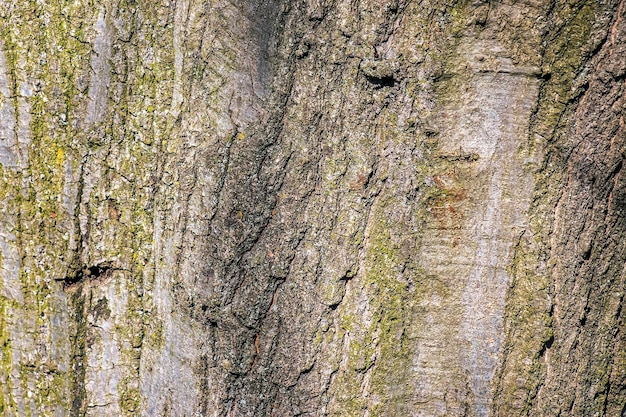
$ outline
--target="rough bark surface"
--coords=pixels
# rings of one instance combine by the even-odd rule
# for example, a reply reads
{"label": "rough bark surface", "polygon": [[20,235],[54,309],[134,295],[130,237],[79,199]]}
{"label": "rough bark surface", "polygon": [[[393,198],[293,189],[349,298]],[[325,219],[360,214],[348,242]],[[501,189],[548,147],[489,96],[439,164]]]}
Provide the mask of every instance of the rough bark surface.
{"label": "rough bark surface", "polygon": [[626,415],[626,325],[622,305],[626,288],[626,183],[621,172],[626,150],[626,5],[624,1],[540,0],[513,1],[309,0],[25,0],[0,2],[0,414],[10,416],[620,416]]}

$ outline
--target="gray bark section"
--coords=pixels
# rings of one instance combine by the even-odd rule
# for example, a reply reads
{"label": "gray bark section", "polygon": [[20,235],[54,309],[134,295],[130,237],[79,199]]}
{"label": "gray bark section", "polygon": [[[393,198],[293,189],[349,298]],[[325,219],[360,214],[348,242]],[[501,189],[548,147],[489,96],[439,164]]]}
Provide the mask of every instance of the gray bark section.
{"label": "gray bark section", "polygon": [[625,35],[624,4],[614,1],[601,5],[592,2],[454,3],[397,1],[184,1],[172,3],[135,2],[1,3],[0,116],[1,197],[4,217],[0,223],[1,282],[0,295],[0,411],[6,415],[357,416],[622,415],[626,404],[622,300],[624,295],[623,200]]}

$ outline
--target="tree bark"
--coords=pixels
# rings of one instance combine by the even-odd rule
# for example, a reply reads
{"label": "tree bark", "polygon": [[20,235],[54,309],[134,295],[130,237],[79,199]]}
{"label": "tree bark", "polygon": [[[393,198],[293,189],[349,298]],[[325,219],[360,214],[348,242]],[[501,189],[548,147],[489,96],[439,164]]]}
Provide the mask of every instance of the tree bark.
{"label": "tree bark", "polygon": [[626,183],[621,173],[625,154],[626,5],[623,0],[482,1],[338,0],[56,0],[48,2],[0,0],[0,205],[0,414],[20,416],[617,416],[626,414],[626,342],[623,304],[626,282]]}

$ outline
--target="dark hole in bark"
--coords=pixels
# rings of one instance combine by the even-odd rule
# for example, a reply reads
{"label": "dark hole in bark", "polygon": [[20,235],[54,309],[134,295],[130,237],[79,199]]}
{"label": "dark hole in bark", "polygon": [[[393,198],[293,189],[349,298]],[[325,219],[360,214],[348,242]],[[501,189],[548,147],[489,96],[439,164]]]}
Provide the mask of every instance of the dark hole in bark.
{"label": "dark hole in bark", "polygon": [[546,81],[550,81],[551,77],[552,79],[552,74],[549,72],[544,72],[540,74],[538,78],[541,80]]}
{"label": "dark hole in bark", "polygon": [[108,274],[112,269],[111,265],[107,263],[101,263],[103,264],[93,265],[88,267],[80,268],[74,271],[75,272],[67,276],[57,280],[63,283],[64,288],[89,280],[90,281],[95,280]]}
{"label": "dark hole in bark", "polygon": [[542,347],[540,353],[539,351],[539,356],[542,357],[544,356],[547,349],[550,349],[554,341],[554,336],[550,336],[550,338],[544,342],[544,344]]}
{"label": "dark hole in bark", "polygon": [[375,77],[370,76],[366,76],[367,81],[379,88],[384,87],[394,87],[397,82],[397,81],[393,76]]}

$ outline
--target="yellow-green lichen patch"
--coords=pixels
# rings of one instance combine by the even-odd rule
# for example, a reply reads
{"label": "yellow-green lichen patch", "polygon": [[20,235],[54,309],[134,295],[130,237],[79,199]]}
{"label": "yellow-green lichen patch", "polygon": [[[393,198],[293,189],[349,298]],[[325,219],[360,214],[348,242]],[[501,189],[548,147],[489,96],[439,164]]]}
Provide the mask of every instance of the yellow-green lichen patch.
{"label": "yellow-green lichen patch", "polygon": [[569,101],[573,99],[578,92],[572,89],[574,80],[578,74],[582,64],[588,59],[591,46],[589,36],[596,17],[596,6],[587,3],[568,0],[564,0],[555,5],[556,14],[555,19],[560,28],[547,35],[545,41],[546,49],[543,55],[542,71],[548,79],[542,90],[537,110],[531,127],[532,133],[546,139],[551,138],[564,111]]}
{"label": "yellow-green lichen patch", "polygon": [[[20,159],[20,169],[6,168],[2,175],[1,195],[6,202],[12,206],[9,212],[15,214],[14,231],[20,252],[21,269],[19,275],[23,290],[24,302],[14,306],[15,315],[22,319],[24,333],[35,334],[39,344],[51,343],[51,318],[57,313],[50,303],[55,284],[52,280],[62,278],[66,268],[68,239],[63,239],[67,232],[63,225],[69,219],[63,204],[63,188],[66,181],[65,170],[72,152],[69,147],[73,133],[70,106],[77,102],[79,72],[89,70],[81,58],[91,51],[75,28],[73,36],[65,36],[68,26],[79,27],[72,22],[76,10],[87,10],[81,1],[47,3],[31,1],[15,2],[10,8],[2,10],[10,17],[2,21],[0,32],[12,94],[12,105],[16,112]],[[64,398],[68,397],[69,378],[49,356],[49,352],[38,344],[30,347],[30,358],[12,366],[22,369],[20,383],[29,394],[37,412],[50,413],[64,405]]]}
{"label": "yellow-green lichen patch", "polygon": [[538,391],[547,373],[545,354],[554,341],[552,302],[554,289],[550,269],[554,266],[546,261],[546,254],[550,253],[550,244],[553,225],[553,211],[560,194],[549,191],[561,189],[567,158],[571,144],[563,123],[580,93],[575,86],[576,78],[580,76],[582,67],[588,59],[596,41],[591,39],[592,28],[598,18],[600,4],[563,0],[554,4],[553,28],[545,35],[542,68],[544,77],[537,106],[531,120],[529,131],[529,153],[537,152],[539,147],[546,147],[541,151],[548,157],[534,175],[536,183],[532,206],[529,211],[530,227],[519,239],[516,245],[514,260],[508,271],[512,277],[512,285],[507,294],[505,320],[507,324],[506,357],[498,376],[495,408],[503,415],[526,415],[533,406]]}
{"label": "yellow-green lichen patch", "polygon": [[[375,214],[375,222],[370,230],[370,240],[367,248],[365,281],[370,293],[369,304],[373,311],[374,325],[378,328],[374,331],[377,342],[376,361],[370,377],[371,395],[379,400],[371,406],[370,411],[372,416],[397,412],[403,403],[408,403],[410,393],[402,382],[407,380],[411,361],[411,350],[406,337],[407,328],[411,328],[412,300],[405,281],[400,279],[400,272],[407,260],[402,257],[398,243],[392,237],[395,227],[382,210]],[[394,203],[392,199],[387,207],[392,207]]]}
{"label": "yellow-green lichen patch", "polygon": [[413,275],[415,270],[406,266],[410,261],[401,250],[398,240],[398,225],[393,223],[388,212],[396,203],[392,198],[374,208],[364,245],[364,262],[361,275],[355,276],[355,283],[361,287],[358,293],[351,293],[340,309],[340,320],[344,341],[347,345],[345,368],[340,371],[336,380],[336,415],[360,416],[367,410],[374,416],[402,413],[410,402],[411,389],[404,382],[408,380],[412,358],[412,351],[408,337],[416,323],[412,322],[414,299],[416,292],[410,290],[407,284],[406,274]]}
{"label": "yellow-green lichen patch", "polygon": [[4,297],[0,296],[0,382],[2,382],[0,389],[0,413],[5,414],[9,414],[11,410],[15,410],[15,400],[12,394],[12,384],[9,377],[12,373],[12,365],[13,361],[10,335],[7,328],[8,324],[7,321],[9,317],[9,301]]}

